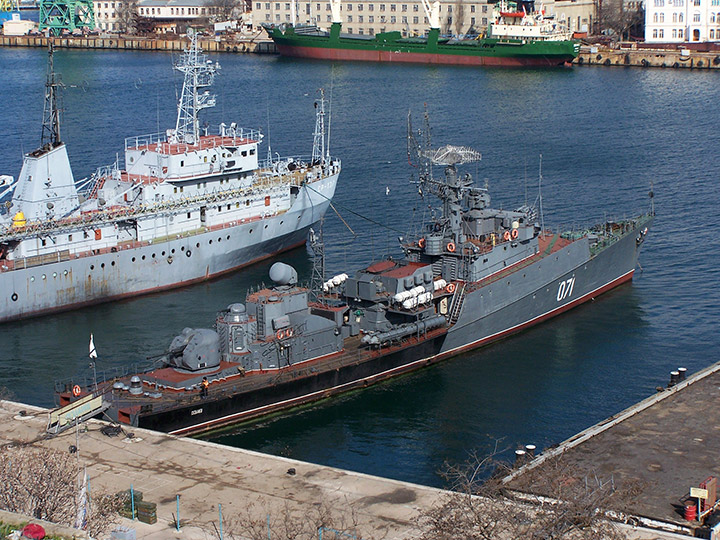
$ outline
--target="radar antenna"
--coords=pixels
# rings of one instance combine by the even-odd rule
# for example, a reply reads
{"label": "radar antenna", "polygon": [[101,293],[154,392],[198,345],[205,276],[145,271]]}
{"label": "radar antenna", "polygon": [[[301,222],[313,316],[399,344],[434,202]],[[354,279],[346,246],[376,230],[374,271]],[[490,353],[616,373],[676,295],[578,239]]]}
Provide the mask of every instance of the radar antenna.
{"label": "radar antenna", "polygon": [[446,145],[435,150],[427,150],[423,152],[424,157],[430,160],[433,164],[438,165],[452,166],[482,161],[482,154],[471,148],[459,146]]}

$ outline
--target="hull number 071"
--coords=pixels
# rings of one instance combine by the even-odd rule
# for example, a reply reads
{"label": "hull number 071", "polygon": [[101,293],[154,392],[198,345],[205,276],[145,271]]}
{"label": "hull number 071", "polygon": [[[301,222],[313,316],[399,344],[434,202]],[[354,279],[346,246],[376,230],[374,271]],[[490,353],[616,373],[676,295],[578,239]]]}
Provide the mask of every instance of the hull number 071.
{"label": "hull number 071", "polygon": [[575,276],[567,279],[560,282],[559,285],[557,295],[557,301],[559,302],[564,300],[568,298],[572,295],[573,288],[575,280]]}

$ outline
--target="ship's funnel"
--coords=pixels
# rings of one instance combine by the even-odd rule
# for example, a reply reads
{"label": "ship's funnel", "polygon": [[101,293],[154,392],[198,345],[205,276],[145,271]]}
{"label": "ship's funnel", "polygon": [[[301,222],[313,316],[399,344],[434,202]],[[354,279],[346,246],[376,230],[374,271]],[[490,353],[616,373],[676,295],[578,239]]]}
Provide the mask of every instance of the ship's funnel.
{"label": "ship's funnel", "polygon": [[295,285],[297,282],[297,272],[293,267],[284,263],[278,262],[273,264],[269,272],[270,279],[278,285]]}

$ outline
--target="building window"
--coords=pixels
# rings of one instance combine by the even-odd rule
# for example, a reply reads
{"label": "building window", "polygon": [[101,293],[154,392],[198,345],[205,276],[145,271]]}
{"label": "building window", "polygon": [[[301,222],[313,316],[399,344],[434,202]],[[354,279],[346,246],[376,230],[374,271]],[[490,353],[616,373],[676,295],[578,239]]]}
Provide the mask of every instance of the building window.
{"label": "building window", "polygon": [[484,17],[482,19],[482,25],[486,26],[488,23],[488,19]]}
{"label": "building window", "polygon": [[407,16],[402,16],[401,19],[402,24],[406,24],[408,23],[408,19]]}
{"label": "building window", "polygon": [[449,5],[447,11],[449,12],[447,13],[452,13],[452,5]]}
{"label": "building window", "polygon": [[710,39],[714,39],[715,35],[715,33],[714,29],[710,29]]}
{"label": "building window", "polygon": [[363,11],[363,4],[359,4],[358,7],[358,11]]}
{"label": "building window", "polygon": [[414,16],[413,19],[413,24],[418,24],[419,22],[419,18],[416,16]]}
{"label": "building window", "polygon": [[285,3],[285,10],[288,11],[290,10],[290,3]]}
{"label": "building window", "polygon": [[380,22],[383,23],[387,22],[386,21],[386,18],[383,14],[380,18]]}
{"label": "building window", "polygon": [[330,4],[326,4],[326,11],[330,11],[331,10],[331,6]]}
{"label": "building window", "polygon": [[270,13],[266,13],[265,15],[265,19],[266,21],[270,21],[271,20],[271,16]]}
{"label": "building window", "polygon": [[658,33],[658,37],[662,39],[663,37],[664,39],[664,31],[663,29],[659,29]]}
{"label": "building window", "polygon": [[385,11],[385,4],[380,4],[380,11],[383,12]]}
{"label": "building window", "polygon": [[487,13],[487,5],[483,5],[482,8],[482,13]]}
{"label": "building window", "polygon": [[452,24],[452,18],[450,15],[447,19],[447,23],[448,25]]}
{"label": "building window", "polygon": [[280,19],[280,14],[276,14],[275,17],[276,21],[279,22],[280,22],[281,18]]}
{"label": "building window", "polygon": [[363,15],[359,15],[361,16],[358,16],[358,21],[359,23],[363,23],[364,21],[364,19]]}
{"label": "building window", "polygon": [[257,10],[261,10],[261,3],[257,2],[259,3],[256,3],[256,8]]}
{"label": "building window", "polygon": [[471,26],[475,27],[476,21],[475,17],[471,17]]}
{"label": "building window", "polygon": [[352,11],[353,5],[351,4],[347,4],[347,11]]}
{"label": "building window", "polygon": [[370,35],[374,35],[374,28],[370,27],[368,30],[368,34]]}
{"label": "building window", "polygon": [[[370,23],[374,23],[374,16],[369,16],[368,18],[368,22]],[[372,31],[371,33],[373,33]]]}
{"label": "building window", "polygon": [[348,27],[347,30],[349,34],[353,34],[353,29],[350,27]]}
{"label": "building window", "polygon": [[347,18],[347,22],[351,23],[352,21],[353,23],[353,17],[352,15],[348,15]]}
{"label": "building window", "polygon": [[407,9],[407,5],[405,4],[403,4],[401,8],[402,12],[406,12],[408,11]]}
{"label": "building window", "polygon": [[[681,13],[679,15],[679,22],[684,22],[684,15],[685,14]],[[682,37],[681,35],[680,37]]]}
{"label": "building window", "polygon": [[657,29],[653,29],[653,38],[657,39],[658,35],[658,33]]}
{"label": "building window", "polygon": [[359,35],[363,35],[364,33],[363,29],[361,27],[360,29],[359,27],[358,32]]}
{"label": "building window", "polygon": [[395,12],[396,10],[396,6],[395,4],[391,4],[390,6],[390,10],[391,12]]}
{"label": "building window", "polygon": [[700,22],[700,13],[694,13],[693,18],[693,22],[697,22],[696,23]]}
{"label": "building window", "polygon": [[396,16],[391,16],[390,21],[391,24],[395,24],[396,22]]}
{"label": "building window", "polygon": [[[280,5],[279,3],[275,3],[275,10],[280,10]],[[319,10],[319,5],[318,8]]]}
{"label": "building window", "polygon": [[653,22],[656,23],[657,23],[659,19],[659,15],[656,11],[653,16]]}
{"label": "building window", "polygon": [[369,4],[368,9],[370,11],[374,11],[374,4]]}
{"label": "building window", "polygon": [[660,13],[660,22],[663,23],[664,23],[664,13]]}
{"label": "building window", "polygon": [[[414,6],[413,4],[413,12],[417,12],[419,11],[419,7],[416,3]],[[720,0],[717,0],[719,1],[720,1]]]}
{"label": "building window", "polygon": [[679,29],[678,32],[678,38],[682,39],[684,36],[684,31],[683,29]]}

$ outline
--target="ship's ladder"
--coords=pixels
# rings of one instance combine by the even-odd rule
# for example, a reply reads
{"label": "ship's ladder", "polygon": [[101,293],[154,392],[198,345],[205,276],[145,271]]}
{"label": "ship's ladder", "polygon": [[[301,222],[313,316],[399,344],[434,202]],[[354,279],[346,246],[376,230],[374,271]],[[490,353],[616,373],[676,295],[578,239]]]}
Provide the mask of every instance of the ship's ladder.
{"label": "ship's ladder", "polygon": [[465,282],[460,282],[455,291],[451,301],[451,305],[449,311],[449,325],[455,324],[457,321],[461,312],[464,303],[466,284]]}
{"label": "ship's ladder", "polygon": [[70,428],[102,413],[110,407],[110,402],[104,399],[102,394],[96,395],[91,393],[67,405],[54,410],[50,412],[49,419],[46,431],[50,434],[56,435]]}

